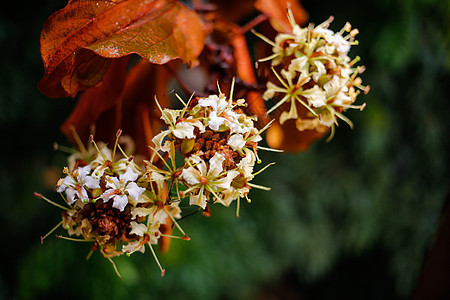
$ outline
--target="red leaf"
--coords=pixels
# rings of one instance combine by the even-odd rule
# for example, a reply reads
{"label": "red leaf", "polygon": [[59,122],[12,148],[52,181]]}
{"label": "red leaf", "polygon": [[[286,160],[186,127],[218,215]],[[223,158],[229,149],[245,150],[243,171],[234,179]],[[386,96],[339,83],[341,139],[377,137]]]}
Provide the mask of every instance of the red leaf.
{"label": "red leaf", "polygon": [[[119,2],[103,0],[73,0],[64,8],[52,15],[45,24],[41,36],[41,53],[46,72],[39,84],[41,91],[51,97],[70,96],[74,97],[78,91],[97,84],[102,73],[93,71],[98,63],[91,61],[88,69],[80,68],[80,55],[87,55],[83,49],[89,49],[101,56],[107,58],[118,58],[135,52],[152,63],[163,64],[178,57],[188,64],[197,64],[197,58],[203,47],[207,29],[203,22],[198,15],[176,0],[126,0]],[[77,78],[86,78],[89,80],[81,81]]]}

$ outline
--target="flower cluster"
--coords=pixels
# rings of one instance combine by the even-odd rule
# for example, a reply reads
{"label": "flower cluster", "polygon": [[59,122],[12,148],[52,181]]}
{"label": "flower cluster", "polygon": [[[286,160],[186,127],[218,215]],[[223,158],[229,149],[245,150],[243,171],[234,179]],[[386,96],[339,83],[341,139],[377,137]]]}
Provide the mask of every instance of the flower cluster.
{"label": "flower cluster", "polygon": [[[311,25],[305,29],[296,24],[291,11],[289,9],[288,18],[292,27],[292,32],[278,34],[273,41],[257,33],[254,33],[272,46],[273,54],[259,61],[271,61],[272,69],[277,79],[281,85],[268,81],[266,90],[263,96],[266,100],[272,99],[279,100],[268,112],[269,114],[286,103],[290,103],[280,115],[279,124],[291,119],[296,120],[296,126],[298,130],[316,130],[320,132],[325,132],[331,128],[333,134],[334,126],[338,124],[338,119],[342,119],[352,127],[352,122],[342,112],[349,108],[357,108],[362,110],[365,105],[357,106],[353,104],[362,89],[366,94],[370,88],[362,85],[362,81],[358,75],[364,71],[364,67],[354,67],[355,63],[359,61],[359,56],[352,60],[348,56],[351,46],[358,43],[353,39],[359,30],[352,29],[350,24],[346,23],[342,30],[335,33],[328,28],[331,22],[332,18],[315,27]],[[306,108],[306,113],[300,114],[298,110],[298,106]],[[275,68],[281,69],[278,73]]]}
{"label": "flower cluster", "polygon": [[[82,237],[77,239],[66,237],[66,239],[92,242],[91,252],[97,249],[114,264],[110,258],[124,254],[130,254],[137,251],[144,252],[147,244],[154,255],[152,246],[158,243],[161,236],[166,236],[165,231],[166,225],[170,226],[176,219],[181,217],[178,202],[165,203],[163,196],[163,187],[158,185],[152,178],[145,173],[145,168],[138,166],[134,161],[133,157],[126,154],[119,144],[120,130],[117,135],[116,144],[112,150],[104,145],[98,145],[91,139],[95,147],[90,149],[96,154],[76,152],[76,160],[68,159],[74,163],[70,168],[64,168],[65,177],[60,179],[55,188],[64,198],[69,207],[58,206],[64,209],[61,224],[70,234]],[[182,234],[181,238],[185,240],[189,239],[180,228]],[[54,203],[41,195],[37,194],[41,198]],[[162,275],[165,271],[161,267]],[[120,154],[115,152],[120,149]]]}
{"label": "flower cluster", "polygon": [[[265,128],[259,131],[254,127],[253,120],[242,112],[245,100],[232,101],[222,94],[192,99],[181,110],[161,109],[163,119],[168,127],[153,138],[154,154],[150,160],[143,160],[141,164],[136,163],[134,157],[125,153],[119,142],[121,131],[118,132],[116,142],[112,150],[104,145],[98,144],[91,138],[93,146],[69,157],[69,167],[64,168],[65,177],[60,179],[55,188],[63,197],[69,207],[64,207],[38,194],[37,196],[63,209],[62,221],[52,230],[43,239],[61,225],[67,230],[69,235],[75,235],[82,238],[60,237],[65,239],[92,242],[91,253],[95,250],[99,250],[103,256],[110,260],[119,275],[111,257],[145,251],[145,245],[149,246],[163,274],[165,274],[151,246],[157,244],[161,237],[189,239],[175,220],[181,218],[180,202],[185,198],[189,198],[189,206],[195,206],[206,215],[210,214],[208,203],[220,203],[228,207],[232,201],[237,200],[237,215],[239,211],[239,199],[246,198],[249,202],[248,193],[252,187],[269,189],[249,182],[256,174],[267,168],[270,164],[256,173],[252,172],[256,161],[260,162],[257,153],[258,148],[268,149],[257,145],[261,138],[260,134]],[[174,236],[170,234],[172,224],[176,225],[182,235]],[[179,161],[175,156],[183,156],[182,165],[176,166]]]}
{"label": "flower cluster", "polygon": [[[161,157],[166,156],[169,163],[164,170],[157,167],[147,162],[147,170],[152,178],[168,182],[176,189],[176,195],[172,200],[179,200],[189,196],[189,204],[198,206],[208,213],[208,203],[220,203],[226,206],[230,205],[232,201],[237,200],[239,214],[239,200],[244,197],[249,201],[248,194],[251,187],[261,187],[250,183],[254,176],[253,169],[255,164],[259,159],[257,154],[258,142],[262,139],[260,134],[265,128],[259,131],[255,128],[253,119],[244,114],[242,107],[246,105],[243,99],[235,101],[226,98],[222,92],[218,95],[211,95],[205,98],[193,98],[186,104],[180,99],[184,104],[184,108],[179,110],[167,109],[161,109],[162,118],[169,128],[154,136],[155,152]],[[182,155],[184,164],[176,167],[176,153]]]}

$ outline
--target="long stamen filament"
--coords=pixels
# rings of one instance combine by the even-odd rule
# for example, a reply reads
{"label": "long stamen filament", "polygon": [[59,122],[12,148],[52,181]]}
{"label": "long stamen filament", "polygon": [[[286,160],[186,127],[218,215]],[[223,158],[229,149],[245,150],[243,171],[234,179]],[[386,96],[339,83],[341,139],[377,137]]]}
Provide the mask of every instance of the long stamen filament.
{"label": "long stamen filament", "polygon": [[110,262],[113,266],[115,273],[117,274],[120,279],[122,279],[122,277],[119,272],[116,265],[112,259],[108,256],[105,257],[110,261]]}
{"label": "long stamen filament", "polygon": [[46,238],[52,233],[59,227],[63,224],[63,220],[61,220],[58,224],[51,229],[45,236],[41,237],[41,243],[42,245],[45,238]]}
{"label": "long stamen filament", "polygon": [[164,277],[165,273],[165,269],[163,269],[160,263],[154,250],[152,246],[149,241],[149,243],[146,244],[149,246],[149,247],[156,262],[161,271],[161,277]]}
{"label": "long stamen filament", "polygon": [[185,236],[187,236],[186,234],[178,223],[169,211],[164,207],[163,209],[168,215],[171,219],[172,221],[181,233]]}

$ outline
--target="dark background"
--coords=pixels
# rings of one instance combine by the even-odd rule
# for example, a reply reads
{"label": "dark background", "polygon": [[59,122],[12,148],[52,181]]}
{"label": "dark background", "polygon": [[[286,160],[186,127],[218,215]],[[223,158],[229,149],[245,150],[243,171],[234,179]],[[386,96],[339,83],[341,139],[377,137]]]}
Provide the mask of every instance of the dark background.
{"label": "dark background", "polygon": [[[162,279],[150,253],[118,258],[116,262],[124,279],[117,278],[109,262],[96,253],[86,262],[89,245],[60,240],[51,235],[42,246],[39,238],[60,221],[60,210],[32,196],[36,190],[55,200],[59,197],[52,189],[67,155],[53,150],[53,141],[69,145],[59,131],[59,127],[72,110],[76,99],[49,99],[40,93],[35,86],[44,73],[39,51],[39,34],[46,19],[55,11],[65,6],[66,2],[61,0],[12,2],[14,9],[4,7],[0,13],[0,122],[1,130],[0,165],[0,228],[2,247],[0,282],[0,299],[220,299],[410,299],[416,291],[424,262],[435,240],[449,192],[450,110],[448,87],[450,65],[449,46],[450,2],[438,0],[320,1],[302,1],[313,23],[319,24],[333,14],[332,30],[338,31],[347,21],[360,30],[360,45],[352,48],[350,56],[360,55],[367,70],[362,76],[363,82],[371,86],[370,94],[359,96],[358,102],[368,102],[365,111],[349,111],[347,115],[354,121],[355,129],[342,124],[331,142],[319,141],[306,152],[298,154],[262,154],[264,162],[277,161],[276,165],[255,178],[254,182],[273,187],[271,192],[251,191],[252,204],[242,204],[240,219],[236,218],[234,209],[214,205],[211,219],[197,215],[182,221],[182,226],[192,239],[188,242],[173,240],[169,253],[159,256],[167,274]],[[450,281],[447,276],[432,268],[421,278],[438,284],[431,289],[436,293]],[[442,256],[433,254],[439,267],[449,270],[448,251]]]}

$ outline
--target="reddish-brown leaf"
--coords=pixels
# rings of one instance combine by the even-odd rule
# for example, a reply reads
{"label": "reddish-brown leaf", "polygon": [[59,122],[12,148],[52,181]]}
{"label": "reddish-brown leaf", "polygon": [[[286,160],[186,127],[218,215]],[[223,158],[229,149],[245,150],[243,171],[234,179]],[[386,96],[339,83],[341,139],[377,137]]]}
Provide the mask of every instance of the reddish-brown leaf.
{"label": "reddish-brown leaf", "polygon": [[275,30],[282,32],[291,31],[292,27],[289,22],[287,18],[287,10],[288,4],[292,11],[297,24],[303,25],[307,22],[308,18],[308,14],[303,8],[298,0],[256,0],[254,6],[260,11],[268,16],[271,23]]}
{"label": "reddish-brown leaf", "polygon": [[[94,71],[99,59],[101,63],[106,58],[118,58],[135,52],[152,63],[163,64],[178,57],[188,64],[196,64],[197,58],[203,47],[207,29],[200,17],[194,12],[178,1],[172,0],[124,0],[119,2],[103,0],[73,0],[64,8],[52,15],[45,24],[41,36],[41,53],[45,69],[45,74],[39,84],[41,91],[52,97],[75,96],[77,91],[97,84],[102,73]],[[83,49],[90,49],[103,58],[91,58],[96,61],[89,60],[89,68],[81,69],[79,55],[87,55]],[[79,78],[88,79],[83,81],[77,80]]]}
{"label": "reddish-brown leaf", "polygon": [[120,111],[117,111],[117,106],[121,100],[126,80],[129,57],[125,57],[116,60],[112,60],[105,74],[104,79],[101,85],[88,89],[82,93],[75,108],[69,117],[61,127],[61,131],[74,143],[73,131],[74,129],[85,145],[91,132],[91,127],[97,123],[101,117],[107,130],[101,126],[95,126],[96,135],[96,139],[107,141],[114,140],[115,133],[121,124],[121,120]]}

